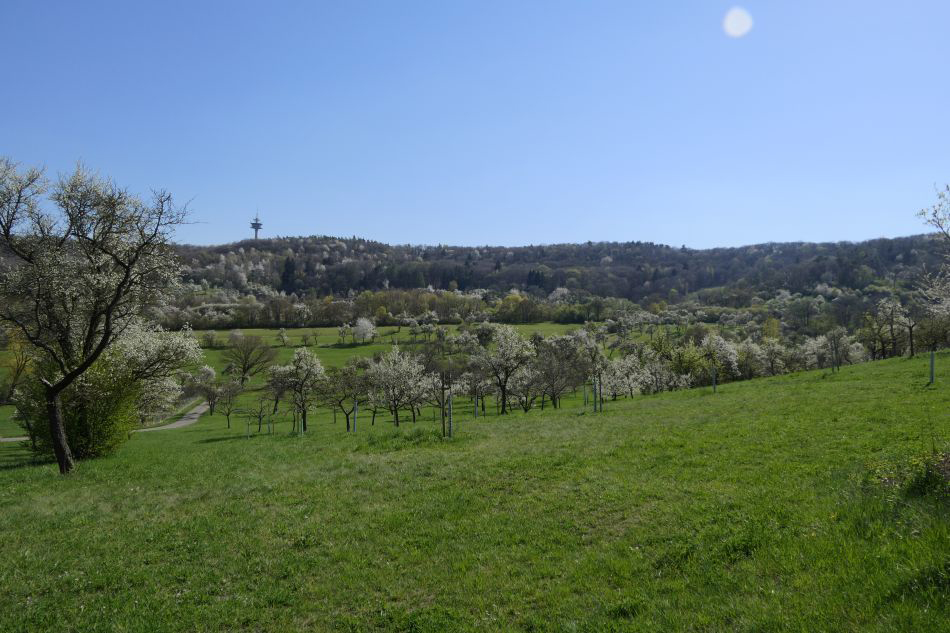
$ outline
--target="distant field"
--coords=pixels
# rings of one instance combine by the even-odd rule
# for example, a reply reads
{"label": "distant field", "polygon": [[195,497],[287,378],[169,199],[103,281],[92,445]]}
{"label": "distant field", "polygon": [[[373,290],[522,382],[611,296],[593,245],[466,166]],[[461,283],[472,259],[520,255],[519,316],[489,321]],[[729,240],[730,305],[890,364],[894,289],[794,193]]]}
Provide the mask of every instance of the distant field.
{"label": "distant field", "polygon": [[[302,336],[307,335],[312,336],[316,334],[315,344],[311,343],[311,349],[324,365],[329,367],[343,365],[349,357],[356,355],[368,356],[389,350],[394,342],[405,346],[411,344],[412,338],[407,327],[386,326],[378,328],[379,335],[374,342],[353,343],[350,338],[341,343],[336,327],[313,328],[287,328],[290,347],[279,347],[278,329],[260,329],[246,328],[241,330],[244,334],[260,336],[272,345],[278,348],[278,362],[286,362],[293,354],[293,348],[302,346]],[[565,333],[582,327],[572,324],[540,323],[513,326],[526,337],[535,332],[548,336]],[[224,367],[220,360],[223,349],[206,350],[206,356],[216,368]],[[224,345],[230,330],[216,330],[220,344]],[[457,333],[458,327],[454,325],[446,325],[450,333]],[[195,335],[200,338],[204,331],[195,331]],[[418,336],[416,340],[421,342],[423,338]]]}
{"label": "distant field", "polygon": [[114,457],[83,463],[72,476],[61,478],[53,465],[30,465],[20,447],[0,444],[0,631],[286,631],[290,630],[387,631],[944,631],[950,629],[950,512],[946,500],[925,487],[895,488],[867,479],[878,463],[902,463],[950,440],[950,354],[940,354],[937,387],[925,386],[926,359],[898,359],[844,368],[839,375],[818,371],[724,385],[718,394],[699,389],[610,403],[605,414],[593,415],[575,399],[562,410],[472,419],[470,409],[458,415],[455,439],[441,440],[437,423],[425,417],[396,431],[384,416],[348,435],[324,413],[306,437],[290,436],[283,421],[272,436],[238,424],[228,431],[221,416],[206,417],[190,428],[137,435]]}

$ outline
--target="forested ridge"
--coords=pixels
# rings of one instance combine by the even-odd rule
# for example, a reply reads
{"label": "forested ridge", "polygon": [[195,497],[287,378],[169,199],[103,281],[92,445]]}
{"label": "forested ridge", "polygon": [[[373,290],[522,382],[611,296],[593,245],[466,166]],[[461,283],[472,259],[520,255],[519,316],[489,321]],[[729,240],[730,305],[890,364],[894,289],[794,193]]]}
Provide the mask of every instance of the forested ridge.
{"label": "forested ridge", "polygon": [[426,288],[467,291],[482,289],[503,293],[515,289],[536,296],[546,296],[559,288],[596,296],[622,298],[641,303],[661,301],[675,302],[691,295],[705,303],[733,307],[748,306],[756,293],[782,291],[813,295],[819,283],[844,290],[862,290],[874,283],[909,284],[924,270],[939,266],[942,245],[931,236],[920,235],[855,242],[817,243],[770,243],[728,248],[694,249],[643,242],[595,242],[512,247],[477,247],[390,245],[365,239],[320,236],[268,238],[214,246],[177,246],[184,261],[186,281],[242,291],[252,284],[299,296],[340,296],[365,290]]}

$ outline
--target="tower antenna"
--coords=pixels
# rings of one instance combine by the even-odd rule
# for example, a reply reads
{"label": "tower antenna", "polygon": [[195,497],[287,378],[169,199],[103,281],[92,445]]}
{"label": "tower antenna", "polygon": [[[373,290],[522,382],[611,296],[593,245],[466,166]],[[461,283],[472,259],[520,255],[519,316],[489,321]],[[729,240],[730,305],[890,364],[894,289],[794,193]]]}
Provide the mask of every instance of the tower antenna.
{"label": "tower antenna", "polygon": [[254,239],[257,240],[259,232],[263,227],[262,223],[260,222],[259,215],[259,211],[255,216],[254,220],[251,222],[250,226],[254,231]]}

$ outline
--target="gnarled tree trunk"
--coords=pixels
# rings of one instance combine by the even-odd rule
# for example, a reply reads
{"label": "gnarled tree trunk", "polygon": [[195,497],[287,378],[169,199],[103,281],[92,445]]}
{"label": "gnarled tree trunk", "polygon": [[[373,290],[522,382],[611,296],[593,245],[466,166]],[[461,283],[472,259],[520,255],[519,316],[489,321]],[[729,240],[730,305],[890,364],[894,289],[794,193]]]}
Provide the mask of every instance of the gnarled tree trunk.
{"label": "gnarled tree trunk", "polygon": [[61,474],[67,474],[75,467],[75,461],[68,443],[66,436],[60,396],[60,392],[48,387],[46,393],[46,403],[51,440]]}

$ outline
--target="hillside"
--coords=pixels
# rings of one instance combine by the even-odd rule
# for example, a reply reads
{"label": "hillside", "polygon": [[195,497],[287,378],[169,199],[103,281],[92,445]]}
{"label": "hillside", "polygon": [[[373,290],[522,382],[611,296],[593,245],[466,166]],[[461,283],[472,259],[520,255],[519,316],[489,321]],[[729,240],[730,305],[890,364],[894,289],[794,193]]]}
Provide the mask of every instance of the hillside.
{"label": "hillside", "polygon": [[718,394],[698,389],[609,403],[606,413],[592,415],[575,399],[562,410],[471,420],[460,410],[456,438],[442,441],[430,419],[397,431],[383,418],[348,435],[323,413],[307,437],[288,436],[289,422],[246,440],[243,422],[228,431],[221,416],[206,417],[187,429],[137,435],[114,457],[84,463],[64,480],[52,465],[30,466],[16,446],[0,445],[0,629],[7,631],[353,630],[456,631],[494,630],[617,631],[689,630],[936,631],[950,627],[950,510],[936,483],[908,464],[950,439],[949,353],[938,355],[938,386],[925,387],[926,359],[895,359],[843,368],[839,375],[818,371],[724,385]]}
{"label": "hillside", "polygon": [[560,287],[604,297],[617,297],[635,301],[668,300],[715,288],[715,303],[735,307],[746,306],[756,292],[770,294],[782,288],[793,293],[812,294],[819,283],[857,291],[881,279],[891,283],[912,280],[924,266],[933,269],[938,261],[938,244],[928,235],[860,242],[816,243],[769,243],[741,247],[698,250],[641,242],[606,242],[514,247],[470,247],[390,245],[361,239],[311,236],[259,239],[217,246],[179,246],[179,251],[187,265],[186,280],[242,290],[251,282],[289,293],[325,295],[386,288],[485,289],[507,293],[512,287],[545,296]]}

